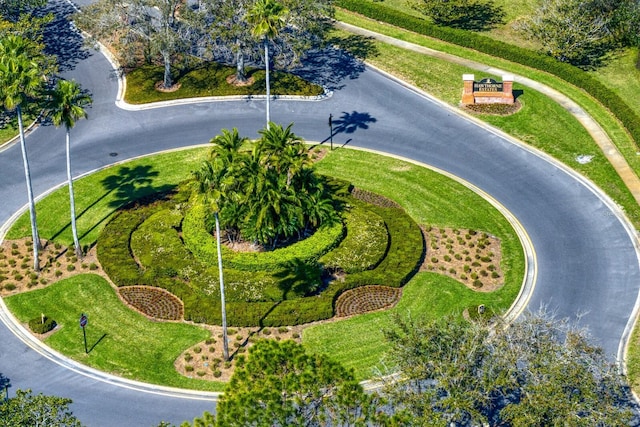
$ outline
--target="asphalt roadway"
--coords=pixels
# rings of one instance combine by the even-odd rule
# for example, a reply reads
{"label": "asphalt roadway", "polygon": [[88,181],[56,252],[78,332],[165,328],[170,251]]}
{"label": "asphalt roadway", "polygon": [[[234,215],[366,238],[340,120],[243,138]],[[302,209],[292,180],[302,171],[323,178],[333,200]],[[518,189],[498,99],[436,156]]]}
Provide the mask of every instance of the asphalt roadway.
{"label": "asphalt roadway", "polygon": [[[534,311],[543,305],[560,317],[578,319],[610,357],[620,359],[636,310],[640,280],[640,272],[635,233],[611,200],[583,178],[541,154],[463,116],[439,102],[376,71],[327,52],[328,58],[315,61],[329,66],[315,75],[334,90],[332,96],[322,101],[272,101],[271,120],[283,124],[294,123],[295,133],[310,141],[325,141],[329,137],[328,116],[334,114],[335,146],[367,148],[422,162],[456,175],[488,193],[515,216],[527,232],[535,251],[535,286],[527,307]],[[159,151],[205,143],[223,128],[237,127],[242,135],[254,137],[264,125],[264,100],[256,99],[210,102],[131,111],[117,108],[118,78],[108,61],[96,50],[82,55],[69,53],[63,76],[76,79],[94,95],[89,119],[78,122],[71,135],[74,177],[115,162]],[[178,424],[215,407],[211,394],[177,395],[150,387],[116,384],[109,376],[86,375],[63,360],[33,349],[4,324],[0,325],[0,373],[11,380],[12,387],[73,398],[72,411],[88,426],[153,426],[163,420]],[[64,130],[45,125],[28,134],[27,145],[35,195],[40,195],[65,182]],[[17,143],[0,152],[0,223],[4,223],[27,204],[20,149]],[[452,85],[461,85],[461,76],[451,76]]]}

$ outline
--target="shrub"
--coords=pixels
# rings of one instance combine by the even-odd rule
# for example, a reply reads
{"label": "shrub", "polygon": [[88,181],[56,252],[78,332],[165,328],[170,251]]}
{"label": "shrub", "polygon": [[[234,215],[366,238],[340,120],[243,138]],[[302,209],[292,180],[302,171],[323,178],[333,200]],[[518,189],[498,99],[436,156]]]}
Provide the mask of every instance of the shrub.
{"label": "shrub", "polygon": [[193,358],[193,356],[189,353],[185,353],[184,358],[184,359],[186,362],[190,362]]}
{"label": "shrub", "polygon": [[76,269],[75,265],[71,264],[68,264],[66,268],[68,272],[69,271],[74,271]]}
{"label": "shrub", "polygon": [[8,283],[4,284],[4,289],[8,291],[12,291],[16,289],[16,285],[13,283]]}
{"label": "shrub", "polygon": [[217,369],[213,371],[213,375],[216,379],[217,378],[221,377],[222,373],[219,369]]}
{"label": "shrub", "polygon": [[55,274],[56,277],[59,277],[64,273],[60,270],[56,270],[54,274]]}
{"label": "shrub", "polygon": [[93,262],[89,264],[89,270],[97,270],[98,268],[98,267],[95,262],[94,264]]}
{"label": "shrub", "polygon": [[192,372],[194,371],[194,367],[191,365],[185,365],[185,371],[188,372]]}
{"label": "shrub", "polygon": [[363,202],[353,199],[351,208],[345,215],[346,235],[337,248],[320,257],[320,262],[327,268],[340,269],[348,273],[354,273],[372,269],[384,258],[388,243],[388,234],[383,219],[374,212],[366,208]]}
{"label": "shrub", "polygon": [[28,324],[30,329],[35,333],[39,334],[43,334],[48,332],[52,330],[57,326],[56,321],[46,316],[41,316],[33,319],[29,320]]}

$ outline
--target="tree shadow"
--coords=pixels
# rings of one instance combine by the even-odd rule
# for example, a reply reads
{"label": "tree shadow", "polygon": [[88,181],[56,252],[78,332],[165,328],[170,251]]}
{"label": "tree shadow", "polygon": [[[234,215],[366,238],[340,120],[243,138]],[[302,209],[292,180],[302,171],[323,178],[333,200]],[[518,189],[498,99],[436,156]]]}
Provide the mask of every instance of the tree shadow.
{"label": "tree shadow", "polygon": [[273,276],[279,279],[278,286],[283,293],[282,299],[286,300],[293,294],[297,297],[302,297],[312,295],[317,293],[321,285],[320,272],[320,267],[317,265],[310,265],[298,259],[296,259],[287,263],[284,269]]}
{"label": "tree shadow", "polygon": [[91,353],[95,348],[103,339],[107,337],[107,335],[105,332],[92,346],[88,349],[87,354]]}
{"label": "tree shadow", "polygon": [[70,20],[71,15],[77,11],[70,2],[60,1],[50,2],[38,12],[43,16],[50,14],[53,16],[53,20],[44,29],[45,53],[56,56],[58,60],[59,70],[62,72],[72,70],[78,62],[89,57],[91,54],[84,46],[84,40],[75,26]]}
{"label": "tree shadow", "polygon": [[365,130],[369,128],[369,124],[377,122],[377,119],[373,117],[368,113],[363,113],[354,111],[350,113],[344,111],[340,117],[340,118],[333,120],[333,126],[334,135],[341,133],[345,133],[350,134],[355,132],[356,130],[361,129]]}
{"label": "tree shadow", "polygon": [[113,194],[114,199],[109,202],[109,207],[118,208],[131,201],[136,200],[153,193],[162,190],[152,186],[154,178],[158,176],[159,172],[149,165],[139,165],[134,167],[123,166],[119,168],[112,174],[102,179],[100,183],[107,192],[107,194]]}
{"label": "tree shadow", "polygon": [[456,1],[436,3],[431,7],[427,6],[426,10],[420,7],[416,8],[431,18],[436,25],[445,26],[460,29],[474,31],[488,31],[505,22],[506,13],[502,7],[497,5],[491,0],[486,1],[478,0],[467,0],[465,1]]}
{"label": "tree shadow", "polygon": [[375,57],[378,53],[372,38],[356,35],[351,35],[344,37],[333,37],[327,40],[326,47],[322,49],[314,49],[308,52],[302,60],[300,67],[293,71],[294,74],[304,79],[320,85],[330,90],[337,90],[344,87],[343,79],[356,79],[365,69],[364,61],[369,58]]}

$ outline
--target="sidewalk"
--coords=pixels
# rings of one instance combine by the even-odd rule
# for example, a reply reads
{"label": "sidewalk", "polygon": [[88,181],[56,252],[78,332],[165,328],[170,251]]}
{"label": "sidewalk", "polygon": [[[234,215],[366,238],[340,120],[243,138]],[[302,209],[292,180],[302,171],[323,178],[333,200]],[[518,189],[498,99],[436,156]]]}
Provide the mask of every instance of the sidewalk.
{"label": "sidewalk", "polygon": [[342,22],[336,22],[335,26],[355,34],[373,38],[388,44],[477,70],[496,75],[510,74],[514,76],[514,81],[544,94],[559,104],[576,118],[588,132],[600,148],[607,159],[614,168],[632,194],[636,201],[640,206],[640,178],[631,168],[608,136],[596,121],[581,107],[565,95],[545,85],[520,75],[471,60],[463,58],[404,41]]}

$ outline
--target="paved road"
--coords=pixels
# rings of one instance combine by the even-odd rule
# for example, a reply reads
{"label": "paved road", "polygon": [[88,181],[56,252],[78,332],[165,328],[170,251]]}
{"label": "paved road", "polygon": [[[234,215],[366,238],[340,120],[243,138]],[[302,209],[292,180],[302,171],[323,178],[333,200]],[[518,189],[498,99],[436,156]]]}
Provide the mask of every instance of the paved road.
{"label": "paved road", "polygon": [[[640,274],[637,254],[628,228],[620,220],[613,204],[583,180],[544,158],[454,113],[437,102],[401,85],[370,69],[348,69],[344,58],[334,58],[342,68],[335,68],[344,77],[330,81],[334,89],[333,97],[322,102],[277,101],[272,103],[272,120],[285,124],[295,122],[294,132],[309,140],[322,141],[328,137],[327,118],[331,112],[339,125],[342,120],[342,132],[333,138],[336,143],[379,150],[427,163],[459,176],[492,195],[516,216],[528,232],[537,254],[537,282],[530,303],[532,310],[544,304],[561,316],[583,315],[580,323],[589,328],[595,339],[613,357],[619,354],[619,345],[636,303]],[[121,160],[170,148],[206,142],[222,128],[238,127],[242,135],[254,136],[264,123],[264,102],[257,100],[205,103],[140,111],[124,111],[116,107],[117,80],[104,57],[94,52],[86,58],[72,57],[65,76],[74,77],[93,93],[95,101],[88,120],[79,122],[72,135],[75,175]],[[177,423],[213,409],[213,402],[170,397],[127,389],[77,374],[32,350],[0,324],[0,373],[11,379],[14,388],[27,388],[73,398],[73,412],[89,426],[136,426],[155,425],[162,419]],[[63,131],[45,126],[33,131],[27,142],[33,174],[34,192],[39,194],[65,181]],[[0,153],[0,223],[4,222],[27,202],[19,149],[16,145]],[[452,76],[452,82],[459,82],[459,76]]]}

